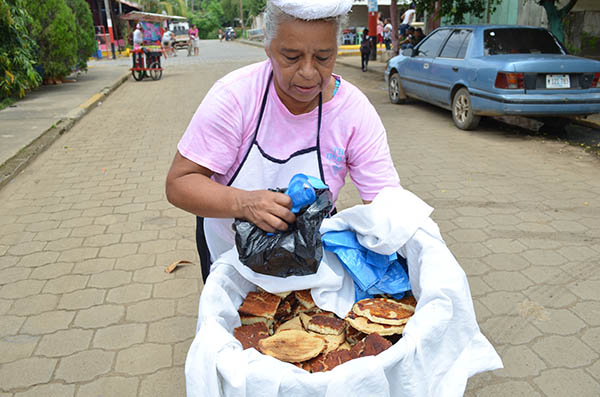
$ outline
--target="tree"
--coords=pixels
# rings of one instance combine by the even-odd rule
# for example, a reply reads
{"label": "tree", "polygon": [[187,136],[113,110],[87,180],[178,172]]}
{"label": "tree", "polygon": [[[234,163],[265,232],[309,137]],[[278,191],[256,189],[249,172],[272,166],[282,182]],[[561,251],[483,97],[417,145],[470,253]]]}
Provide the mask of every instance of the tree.
{"label": "tree", "polygon": [[464,23],[466,14],[479,18],[483,17],[484,14],[489,11],[491,13],[495,11],[495,4],[498,4],[502,0],[419,0],[415,0],[416,8],[422,11],[426,11],[431,15],[436,15],[436,4],[438,4],[437,12],[438,17],[449,17],[451,24],[459,24]]}
{"label": "tree", "polygon": [[216,37],[216,33],[221,25],[220,21],[223,17],[223,10],[219,1],[217,0],[210,0],[206,3],[204,3],[200,11],[193,13],[190,19],[191,23],[196,25],[199,32],[198,37],[204,39],[212,37],[212,38]]}
{"label": "tree", "polygon": [[71,9],[75,16],[76,23],[77,53],[77,67],[82,70],[87,70],[87,59],[94,54],[96,50],[95,32],[92,13],[89,6],[85,0],[67,0],[67,4]]}
{"label": "tree", "polygon": [[39,46],[38,58],[45,78],[62,78],[68,75],[77,63],[77,45],[75,16],[64,0],[24,0],[25,7],[34,20],[28,31]]}
{"label": "tree", "polygon": [[563,7],[559,9],[557,6],[558,0],[535,0],[537,4],[538,4],[544,8],[546,12],[550,29],[555,36],[562,42],[564,42],[564,29],[563,20],[571,10],[577,2],[577,0],[571,0]]}
{"label": "tree", "polygon": [[23,97],[27,91],[37,87],[42,81],[35,69],[37,46],[35,42],[28,34],[27,27],[34,22],[25,9],[22,0],[5,0],[0,2],[0,100],[15,96],[19,98]]}

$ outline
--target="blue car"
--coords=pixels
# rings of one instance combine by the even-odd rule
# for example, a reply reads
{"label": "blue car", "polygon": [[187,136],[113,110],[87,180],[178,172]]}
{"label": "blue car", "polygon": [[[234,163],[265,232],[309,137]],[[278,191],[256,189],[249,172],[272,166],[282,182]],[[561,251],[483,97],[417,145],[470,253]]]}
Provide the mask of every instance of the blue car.
{"label": "blue car", "polygon": [[550,124],[562,121],[556,116],[587,115],[600,112],[600,62],[570,55],[552,33],[544,28],[509,25],[505,26],[487,25],[462,25],[437,28],[413,48],[407,49],[389,61],[385,76],[391,102],[398,104],[405,103],[408,98],[415,98],[451,110],[454,122],[458,128],[467,130],[476,128],[482,116],[519,115],[537,118]]}

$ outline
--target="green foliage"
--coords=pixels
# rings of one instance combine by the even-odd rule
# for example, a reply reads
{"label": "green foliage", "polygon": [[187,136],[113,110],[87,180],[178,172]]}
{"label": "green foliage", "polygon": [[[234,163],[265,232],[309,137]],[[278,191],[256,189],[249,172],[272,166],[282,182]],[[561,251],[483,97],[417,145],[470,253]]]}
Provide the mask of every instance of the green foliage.
{"label": "green foliage", "polygon": [[138,0],[137,3],[141,5],[143,9],[144,12],[159,13],[161,13],[162,9],[161,5],[159,0]]}
{"label": "green foliage", "polygon": [[94,28],[93,17],[89,6],[85,0],[67,0],[67,4],[71,9],[75,16],[76,22],[76,34],[78,51],[77,52],[77,67],[82,70],[87,70],[87,61],[89,57],[93,55],[96,51],[95,29]]}
{"label": "green foliage", "polygon": [[[448,17],[451,21],[452,24],[459,24],[464,23],[465,17],[467,14],[481,19],[486,12],[494,13],[495,9],[495,5],[501,2],[501,0],[446,0],[439,2],[441,4],[438,15],[439,18],[444,17]],[[419,12],[426,11],[430,15],[436,15],[436,6],[437,0],[415,0],[416,7]]]}
{"label": "green foliage", "polygon": [[219,1],[217,0],[211,0],[204,3],[201,10],[193,13],[190,18],[190,25],[195,24],[198,29],[200,39],[215,38],[218,30],[221,25],[220,21],[223,17],[223,10]]}
{"label": "green foliage", "polygon": [[36,87],[41,83],[41,79],[35,68],[35,57],[37,49],[36,43],[28,35],[27,26],[34,22],[25,9],[22,0],[0,0],[0,101],[5,105],[9,105],[10,97],[23,97],[27,91]]}
{"label": "green foliage", "polygon": [[77,63],[78,46],[77,41],[75,16],[64,0],[24,0],[25,7],[34,20],[29,29],[30,34],[39,45],[39,53],[38,58],[44,72],[44,77],[55,78],[60,78],[68,75]]}
{"label": "green foliage", "polygon": [[160,5],[164,11],[166,11],[168,15],[174,15],[188,17],[188,10],[186,5],[185,0],[163,0],[165,1],[160,1]]}
{"label": "green foliage", "polygon": [[548,18],[548,22],[551,32],[562,42],[564,42],[564,21],[567,15],[578,1],[579,0],[570,0],[566,5],[561,8],[557,7],[560,0],[533,0],[545,9]]}
{"label": "green foliage", "polygon": [[[222,25],[234,26],[234,21],[240,18],[239,0],[221,0],[221,5],[224,12],[223,20],[221,21]],[[245,26],[249,25],[250,18],[258,15],[263,12],[266,6],[266,0],[243,0],[242,3],[244,23]]]}

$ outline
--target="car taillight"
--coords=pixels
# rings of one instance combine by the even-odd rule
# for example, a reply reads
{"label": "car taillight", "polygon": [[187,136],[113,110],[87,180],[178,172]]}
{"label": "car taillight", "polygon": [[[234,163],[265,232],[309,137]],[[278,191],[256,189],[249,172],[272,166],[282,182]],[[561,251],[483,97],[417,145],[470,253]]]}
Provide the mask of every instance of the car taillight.
{"label": "car taillight", "polygon": [[497,77],[495,83],[495,88],[508,89],[524,89],[524,77],[523,73],[512,73],[498,72]]}
{"label": "car taillight", "polygon": [[595,73],[593,79],[592,87],[595,88],[600,88],[600,71],[599,73]]}

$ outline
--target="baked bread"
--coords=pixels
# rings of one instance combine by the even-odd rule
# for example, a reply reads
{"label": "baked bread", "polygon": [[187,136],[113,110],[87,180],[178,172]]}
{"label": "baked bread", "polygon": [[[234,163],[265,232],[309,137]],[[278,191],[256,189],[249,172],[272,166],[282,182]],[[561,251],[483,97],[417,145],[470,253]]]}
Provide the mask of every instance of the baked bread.
{"label": "baked bread", "polygon": [[240,341],[244,349],[253,348],[257,348],[259,340],[263,339],[269,336],[269,331],[266,326],[263,322],[259,322],[249,325],[243,325],[234,329],[234,337],[239,341]]}
{"label": "baked bread", "polygon": [[392,343],[378,334],[374,333],[367,336],[367,337],[352,347],[350,351],[350,355],[352,359],[368,356],[373,356],[378,354],[392,346]]}
{"label": "baked bread", "polygon": [[[353,345],[357,343],[361,340],[365,338],[367,334],[360,331],[349,325],[346,329],[346,341],[350,344],[348,345]],[[356,317],[351,311],[350,313]],[[349,324],[349,322],[346,323]]]}
{"label": "baked bread", "polygon": [[255,292],[253,291],[248,293],[247,297],[244,300],[238,311],[241,314],[263,317],[270,319],[274,319],[281,299],[279,296],[271,294],[267,292]]}
{"label": "baked bread", "polygon": [[294,293],[296,298],[304,308],[304,309],[308,310],[313,308],[316,306],[311,294],[310,290],[306,290],[295,291]]}
{"label": "baked bread", "polygon": [[402,303],[396,300],[385,298],[368,298],[355,303],[352,309],[354,313],[360,316],[365,317],[372,322],[381,324],[394,325],[404,325],[414,313],[415,308],[411,306]]}
{"label": "baked bread", "polygon": [[310,331],[325,335],[339,335],[343,333],[345,329],[345,322],[337,317],[332,317],[327,314],[315,314],[305,323],[305,328]]}
{"label": "baked bread", "polygon": [[330,352],[338,349],[345,341],[345,335],[343,332],[338,335],[325,335],[309,331],[309,333],[313,334],[322,338],[326,341],[326,347],[322,353],[322,354],[326,354]]}
{"label": "baked bread", "polygon": [[306,361],[319,355],[326,348],[326,343],[323,338],[310,334],[306,331],[292,330],[287,330],[276,333],[272,336],[262,339],[258,343],[259,350],[263,353],[284,361],[292,363]]}
{"label": "baked bread", "polygon": [[399,302],[412,307],[415,308],[417,304],[417,302],[414,296],[412,295],[405,294],[405,295],[401,300],[400,298]]}
{"label": "baked bread", "polygon": [[405,325],[394,325],[380,324],[369,321],[367,318],[356,315],[354,312],[350,312],[345,320],[350,326],[357,330],[366,334],[376,333],[382,336],[388,335],[399,334],[403,331]]}
{"label": "baked bread", "polygon": [[276,329],[276,333],[287,330],[297,330],[304,331],[304,329],[301,322],[299,317],[297,316],[283,323]]}

